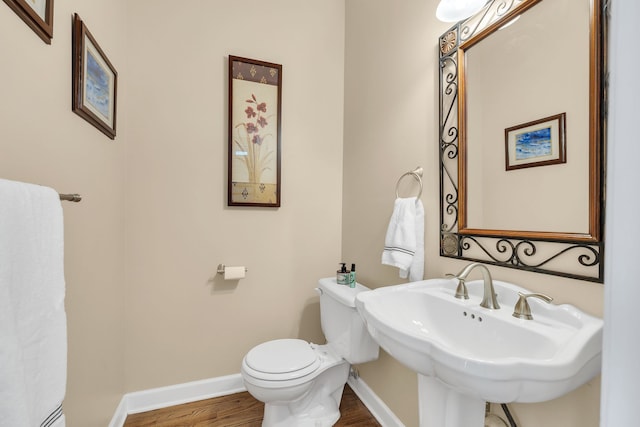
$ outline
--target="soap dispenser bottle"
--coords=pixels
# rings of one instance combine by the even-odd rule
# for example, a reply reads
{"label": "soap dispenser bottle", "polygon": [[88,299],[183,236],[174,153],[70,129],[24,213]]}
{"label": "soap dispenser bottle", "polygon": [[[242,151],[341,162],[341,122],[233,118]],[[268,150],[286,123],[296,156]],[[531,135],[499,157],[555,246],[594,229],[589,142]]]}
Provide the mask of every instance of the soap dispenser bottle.
{"label": "soap dispenser bottle", "polygon": [[349,284],[350,274],[346,267],[346,263],[341,263],[341,267],[340,268],[337,272],[336,280],[337,284],[341,285],[345,285]]}

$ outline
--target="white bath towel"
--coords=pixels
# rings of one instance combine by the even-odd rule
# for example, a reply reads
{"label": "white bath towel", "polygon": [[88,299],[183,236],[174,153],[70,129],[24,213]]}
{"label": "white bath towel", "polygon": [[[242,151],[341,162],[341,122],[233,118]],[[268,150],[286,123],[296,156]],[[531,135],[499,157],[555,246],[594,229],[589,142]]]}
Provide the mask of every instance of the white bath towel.
{"label": "white bath towel", "polygon": [[64,308],[65,288],[63,268],[63,222],[61,205],[57,192],[49,188],[0,179],[0,427],[62,427],[66,424],[61,405],[65,394],[67,361],[66,316]]}
{"label": "white bath towel", "polygon": [[409,281],[416,281],[423,280],[424,272],[424,208],[422,202],[415,197],[409,198],[396,198],[394,208],[386,234],[384,249],[382,255],[382,264],[393,266],[399,268],[399,274],[401,278],[409,277]]}

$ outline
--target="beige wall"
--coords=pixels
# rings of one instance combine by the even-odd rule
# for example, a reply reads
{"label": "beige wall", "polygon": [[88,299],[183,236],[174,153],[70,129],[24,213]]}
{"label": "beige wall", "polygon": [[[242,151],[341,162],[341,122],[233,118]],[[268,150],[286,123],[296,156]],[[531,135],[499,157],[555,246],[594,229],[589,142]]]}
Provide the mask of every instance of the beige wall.
{"label": "beige wall", "polygon": [[[44,184],[65,192],[80,192],[84,198],[80,204],[64,203],[69,344],[69,377],[65,409],[70,427],[105,426],[123,393],[239,372],[240,359],[251,346],[276,337],[299,337],[320,342],[318,301],[313,292],[317,278],[331,275],[338,261],[357,262],[359,280],[372,287],[401,282],[395,269],[380,265],[381,248],[399,175],[418,165],[425,167],[423,200],[426,208],[426,278],[457,271],[465,263],[438,257],[437,37],[449,26],[434,20],[435,1],[349,0],[341,0],[219,1],[117,0],[56,0],[54,44],[47,46],[6,6],[0,6],[0,54],[4,59],[0,81],[2,127],[0,177]],[[226,57],[230,54],[283,63],[282,207],[278,209],[226,208]],[[119,72],[118,137],[113,142],[70,111],[70,24],[73,11],[80,14]],[[595,381],[562,399],[539,405],[513,405],[521,425],[597,426],[599,383]],[[414,374],[383,353],[379,361],[359,367],[364,378],[408,426],[417,426],[417,386]],[[494,275],[555,296],[557,302],[570,302],[594,314],[602,315],[602,285],[494,268]],[[214,272],[218,263],[248,266],[248,277],[236,284],[220,281]]]}
{"label": "beige wall", "polygon": [[[67,303],[69,338],[69,378],[65,408],[69,427],[106,426],[123,393],[239,372],[240,359],[252,345],[277,337],[298,337],[321,342],[318,300],[313,290],[319,277],[332,275],[340,256],[343,108],[344,4],[342,0],[305,2],[286,0],[273,2],[59,1],[55,1],[55,34],[52,46],[45,45],[8,7],[0,6],[0,26],[3,30],[0,53],[3,57],[0,110],[3,126],[0,163],[3,178],[42,183],[66,192],[80,192],[85,199],[78,205],[65,204]],[[282,207],[278,209],[226,208],[226,58],[230,54],[283,63],[282,180]],[[73,11],[80,14],[119,72],[118,138],[111,141],[70,111],[70,27]],[[249,267],[248,277],[237,284],[220,281],[215,273],[218,262]]]}
{"label": "beige wall", "polygon": [[[338,0],[215,1],[138,0],[129,4],[129,61],[131,77],[130,143],[127,147],[126,257],[127,261],[126,318],[126,391],[131,391],[238,373],[242,357],[253,345],[275,338],[296,337],[321,341],[318,300],[314,291],[318,278],[333,275],[340,260],[343,105],[344,1]],[[226,208],[227,171],[227,58],[230,54],[282,64],[282,208]],[[215,270],[219,263],[247,266],[247,278],[236,283],[221,281]]]}
{"label": "beige wall", "polygon": [[[401,2],[390,0],[346,0],[345,108],[343,242],[343,258],[357,261],[359,280],[372,287],[401,283],[396,269],[381,265],[380,258],[387,225],[392,210],[396,183],[401,174],[419,165],[425,169],[422,200],[425,205],[425,277],[429,278],[459,271],[467,263],[439,257],[438,90],[438,37],[450,26],[435,20],[436,1],[409,0]],[[510,405],[521,426],[584,427],[598,427],[600,385],[597,379],[563,398],[542,404]],[[418,426],[417,387],[416,375],[383,353],[379,361],[359,366],[362,377],[402,420],[408,426]],[[558,303],[571,303],[595,315],[602,316],[602,285],[495,267],[491,267],[494,278],[510,281],[553,296]]]}
{"label": "beige wall", "polygon": [[[4,3],[0,4],[0,55],[2,62],[0,69],[0,120],[2,131],[0,139],[0,177],[42,184],[66,193],[77,192],[83,196],[82,203],[63,202],[65,230],[66,307],[68,319],[68,379],[65,409],[70,427],[105,426],[111,418],[114,409],[122,395],[124,380],[124,330],[123,317],[124,261],[123,253],[125,168],[124,149],[127,143],[127,102],[128,76],[126,64],[125,13],[123,0],[55,0],[54,37],[51,45],[46,45]],[[118,101],[118,138],[112,141],[71,111],[71,21],[73,12],[79,13],[120,74],[120,95]]]}

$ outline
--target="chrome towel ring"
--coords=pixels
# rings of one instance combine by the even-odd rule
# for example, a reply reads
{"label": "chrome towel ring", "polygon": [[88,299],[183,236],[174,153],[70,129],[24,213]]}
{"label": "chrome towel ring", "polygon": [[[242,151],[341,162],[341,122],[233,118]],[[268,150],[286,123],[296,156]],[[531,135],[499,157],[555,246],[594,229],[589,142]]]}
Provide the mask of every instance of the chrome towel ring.
{"label": "chrome towel ring", "polygon": [[422,178],[423,174],[423,167],[416,167],[414,170],[407,172],[400,176],[397,182],[396,187],[396,198],[399,198],[399,186],[402,179],[406,176],[412,176],[419,184],[419,191],[416,197],[418,200],[421,196],[423,188]]}

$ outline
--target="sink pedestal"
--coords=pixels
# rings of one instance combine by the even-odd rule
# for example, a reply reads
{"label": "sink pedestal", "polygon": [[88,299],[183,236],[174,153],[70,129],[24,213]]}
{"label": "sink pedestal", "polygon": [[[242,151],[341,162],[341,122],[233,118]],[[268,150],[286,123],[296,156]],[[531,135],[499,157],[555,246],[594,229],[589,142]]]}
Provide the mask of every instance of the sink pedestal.
{"label": "sink pedestal", "polygon": [[438,380],[433,377],[418,374],[419,404],[419,419],[420,427],[484,427],[485,409],[485,401],[456,392]]}

